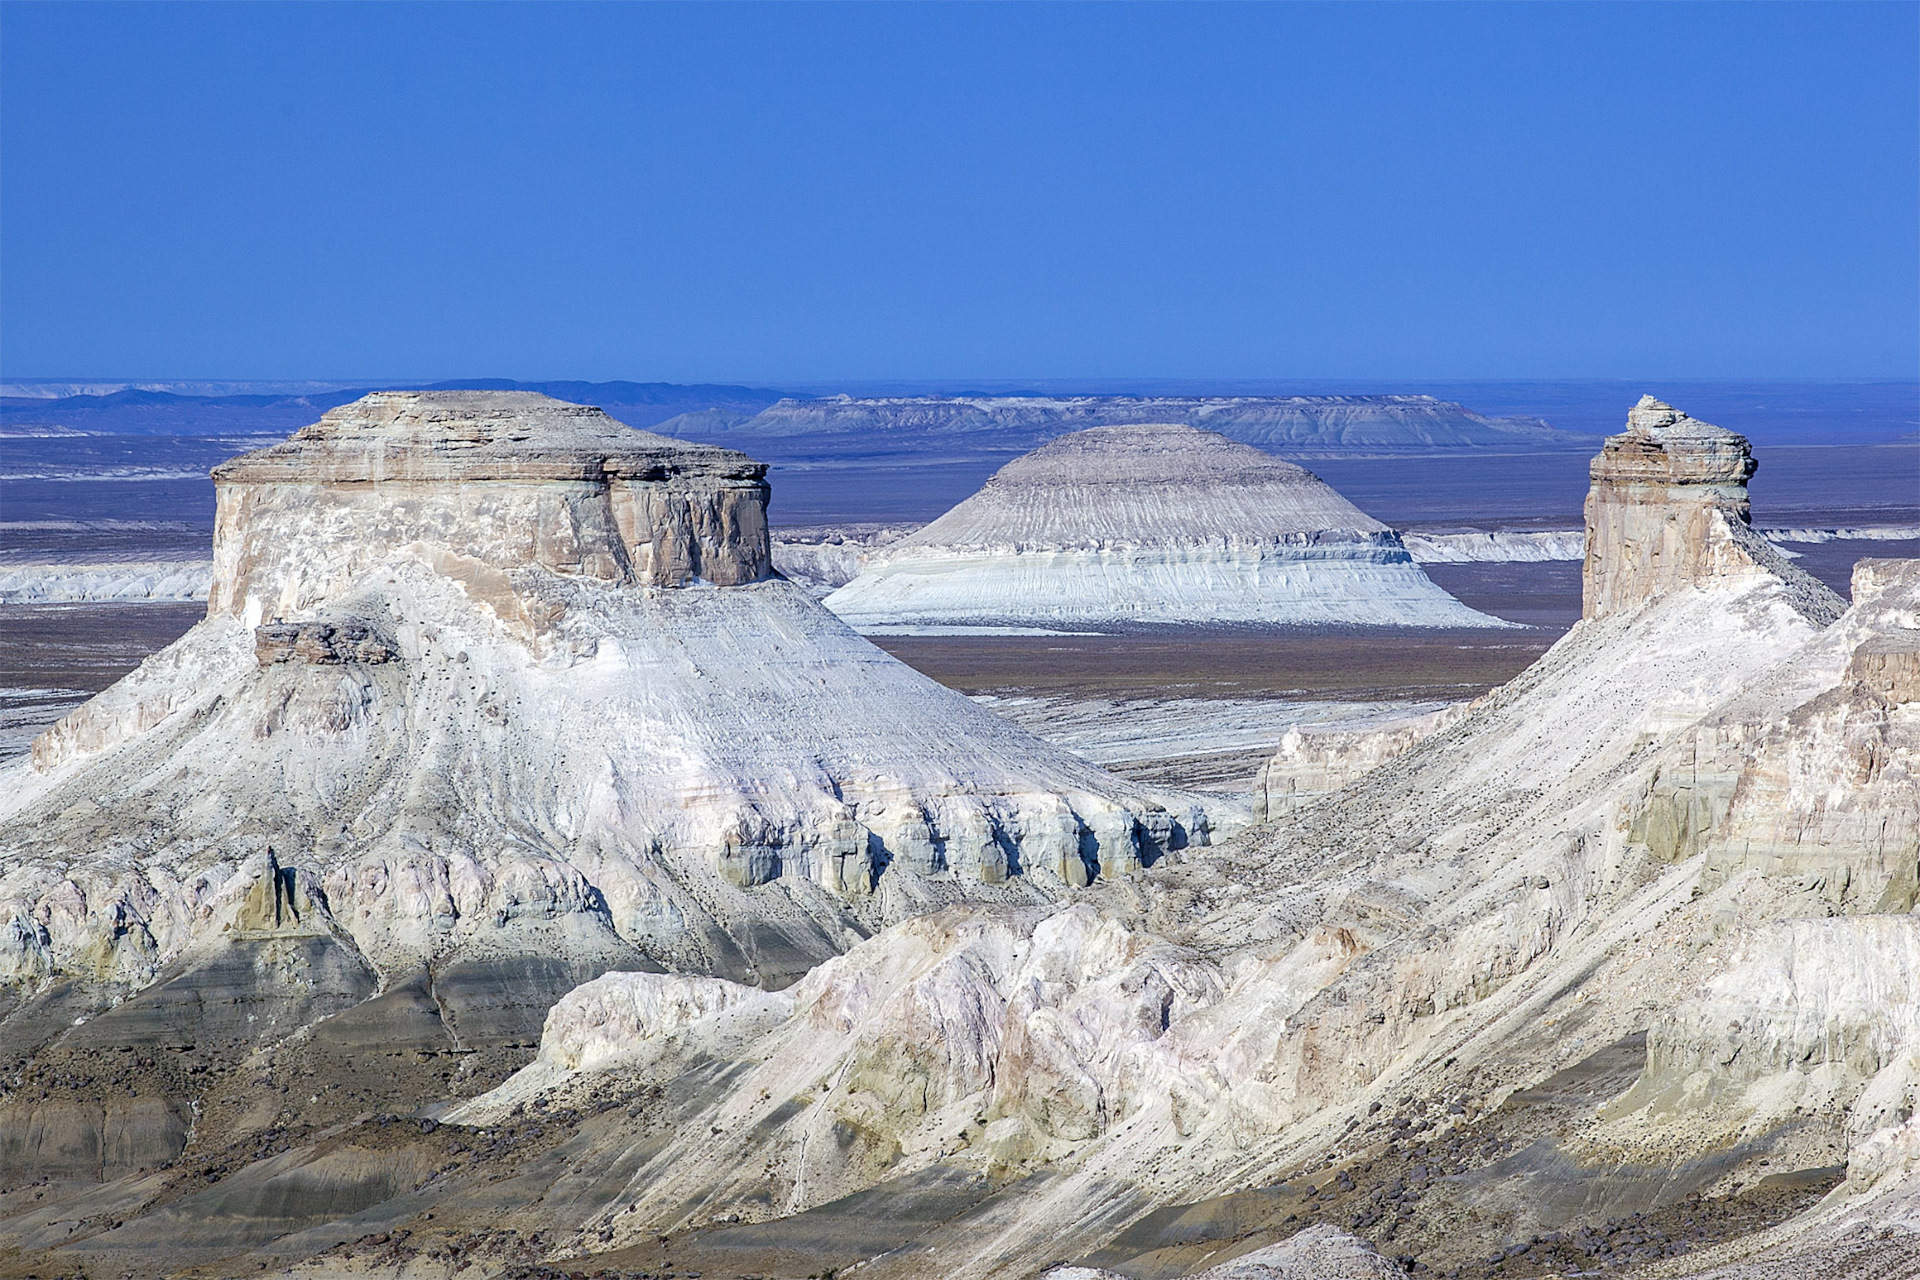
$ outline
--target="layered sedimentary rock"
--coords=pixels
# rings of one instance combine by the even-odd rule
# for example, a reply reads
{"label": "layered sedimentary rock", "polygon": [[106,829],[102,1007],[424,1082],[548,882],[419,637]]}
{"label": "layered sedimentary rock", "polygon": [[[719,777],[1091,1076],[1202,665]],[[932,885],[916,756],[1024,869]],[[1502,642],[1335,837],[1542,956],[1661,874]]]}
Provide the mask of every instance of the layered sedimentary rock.
{"label": "layered sedimentary rock", "polygon": [[[1385,1258],[1363,1240],[1329,1225],[1311,1226],[1284,1241],[1244,1253],[1232,1260],[1189,1273],[1189,1280],[1398,1280],[1406,1274],[1403,1267]],[[1054,1268],[1044,1273],[1042,1280],[1125,1280],[1120,1273],[1101,1268],[1067,1266]]]}
{"label": "layered sedimentary rock", "polygon": [[[1835,918],[1791,919],[1756,927],[1729,948],[1725,965],[1650,1028],[1645,1075],[1610,1108],[1616,1115],[1682,1121],[1711,1140],[1776,1126],[1808,1113],[1843,1113],[1852,1146],[1906,1124],[1920,1105],[1920,921],[1910,914],[1868,914]],[[1876,1182],[1887,1170],[1875,1167],[1862,1182]]]}
{"label": "layered sedimentary rock", "polygon": [[[1069,903],[970,899],[878,929],[779,993],[702,973],[599,976],[554,1006],[535,1062],[426,1127],[329,1132],[256,1156],[217,1187],[167,1176],[115,1184],[117,1227],[65,1208],[0,1220],[7,1238],[106,1270],[185,1223],[243,1223],[245,1240],[206,1251],[241,1272],[323,1240],[346,1268],[461,1261],[755,1275],[859,1266],[863,1277],[1029,1277],[1061,1263],[1124,1275],[1285,1272],[1284,1265],[1380,1268],[1330,1224],[1419,1274],[1578,1274],[1656,1264],[1660,1275],[1737,1275],[1900,1276],[1917,1268],[1912,983],[1920,956],[1892,868],[1915,809],[1909,651],[1920,624],[1920,565],[1868,562],[1843,617],[1819,626],[1801,584],[1736,560],[1676,582],[1650,557],[1613,576],[1615,606],[1580,622],[1541,661],[1449,725],[1324,796],[1205,853],[1091,884]],[[327,924],[300,869],[269,865],[223,908],[256,946],[316,950]],[[1704,758],[1733,783],[1721,800],[1693,805],[1677,797],[1683,773]],[[302,996],[318,1005],[353,998],[342,976]],[[356,1174],[351,1205],[313,1194]]]}
{"label": "layered sedimentary rock", "polygon": [[1747,483],[1757,468],[1745,436],[1699,421],[1647,395],[1629,412],[1627,432],[1609,438],[1590,468],[1593,484],[1586,505],[1587,542],[1583,587],[1584,616],[1591,618],[1634,606],[1672,590],[1744,574],[1775,577],[1803,593],[1802,607],[1822,623],[1839,613],[1831,593],[1795,567],[1751,527]]}
{"label": "layered sedimentary rock", "polygon": [[[610,1235],[686,1228],[683,1205],[727,1206],[756,1220],[810,1209],[865,1186],[907,1185],[943,1169],[975,1169],[995,1186],[1031,1174],[1021,1191],[928,1237],[946,1274],[1009,1275],[1038,1256],[1073,1256],[1126,1273],[1290,1233],[1303,1220],[1335,1214],[1383,1248],[1415,1247],[1439,1267],[1534,1244],[1575,1270],[1619,1247],[1651,1260],[1672,1242],[1647,1224],[1622,1241],[1610,1216],[1650,1224],[1674,1205],[1701,1222],[1775,1167],[1815,1184],[1851,1147],[1889,1169],[1899,1134],[1874,1116],[1905,1120],[1886,1072],[1905,1060],[1904,916],[1796,924],[1837,911],[1888,911],[1883,870],[1913,811],[1905,659],[1920,603],[1910,564],[1867,564],[1845,616],[1824,631],[1810,619],[1804,584],[1735,560],[1676,581],[1653,557],[1612,575],[1617,605],[1581,623],[1538,665],[1451,724],[1322,798],[1199,860],[1149,875],[1146,899],[1110,893],[1045,917],[977,907],[888,929],[794,987],[791,1008],[763,1008],[725,1032],[634,1032],[600,1072],[527,1074],[474,1111],[591,1095],[600,1074],[648,1080],[708,1053],[742,1065],[741,1083],[686,1114],[692,1126],[730,1136],[721,1159],[675,1144],[603,1210]],[[1845,831],[1822,878],[1872,881],[1850,898],[1777,863],[1720,869],[1711,850],[1741,829],[1735,804],[1712,811],[1691,852],[1647,842],[1648,799],[1704,732],[1744,715],[1818,757],[1823,709],[1870,693],[1889,728],[1819,795],[1777,788],[1757,807],[1813,831]],[[1777,1075],[1845,1061],[1850,1085],[1801,1090],[1745,1128],[1642,1105],[1732,1054],[1750,1056],[1756,1087],[1782,1097]],[[1751,740],[1743,768],[1771,775],[1765,735]],[[831,1140],[851,1156],[823,1170],[805,1155]],[[1740,1257],[1737,1237],[1701,1264]]]}
{"label": "layered sedimentary rock", "polygon": [[1062,437],[1005,466],[975,495],[927,526],[885,548],[878,563],[825,599],[828,607],[861,628],[897,626],[1224,623],[1504,626],[1465,606],[1437,587],[1414,565],[1395,532],[1358,510],[1308,471],[1212,432],[1176,425],[1098,427]]}
{"label": "layered sedimentary rock", "polygon": [[594,410],[525,393],[381,393],[333,411],[289,441],[219,467],[216,573],[205,622],[47,731],[0,789],[1,968],[27,975],[78,973],[137,986],[196,949],[271,856],[301,888],[323,935],[391,979],[450,956],[505,951],[644,967],[659,963],[781,982],[885,920],[974,893],[1029,901],[1206,839],[1206,817],[1177,800],[1175,809],[992,716],[886,657],[770,570],[762,466],[736,453],[631,431]]}
{"label": "layered sedimentary rock", "polygon": [[198,601],[206,599],[211,579],[211,564],[204,561],[142,561],[95,564],[65,563],[10,565],[0,569],[0,603],[13,604],[124,601]]}
{"label": "layered sedimentary rock", "polygon": [[918,524],[896,525],[865,523],[848,525],[781,528],[772,537],[773,566],[790,580],[800,584],[816,597],[823,597],[857,577],[865,559],[918,529]]}
{"label": "layered sedimentary rock", "polygon": [[217,506],[211,615],[234,614],[251,620],[298,610],[342,591],[396,550],[416,543],[429,547],[456,571],[467,562],[499,571],[544,569],[591,580],[637,586],[735,585],[757,581],[770,572],[764,465],[728,450],[679,442],[626,428],[599,410],[527,392],[376,393],[330,412],[283,443],[215,467]]}
{"label": "layered sedimentary rock", "polygon": [[[1758,468],[1745,437],[1695,420],[1647,395],[1628,414],[1628,431],[1609,438],[1592,464],[1583,570],[1584,613],[1588,619],[1636,611],[1679,591],[1726,588],[1744,581],[1783,588],[1796,609],[1816,624],[1832,622],[1846,605],[1751,528],[1747,482]],[[1393,758],[1459,717],[1449,714],[1413,717],[1404,725],[1289,734],[1263,770],[1255,793],[1260,816],[1278,815],[1312,802]],[[1635,835],[1671,858],[1697,852],[1692,839],[1724,815],[1742,766],[1714,758],[1715,751],[1743,752],[1760,727],[1705,727],[1688,739],[1693,756],[1683,768],[1657,777]],[[1805,830],[1805,810],[1838,760],[1825,755],[1809,759],[1796,749],[1810,738],[1807,725],[1775,727],[1774,738],[1796,744],[1795,756],[1806,794],[1792,799],[1771,793],[1760,799],[1758,776],[1748,784],[1747,811],[1795,827],[1790,843],[1816,849],[1831,832]],[[1860,602],[1885,593],[1874,570],[1854,593]],[[1755,839],[1729,831],[1720,838],[1751,856]],[[1898,848],[1912,824],[1896,823],[1888,844]],[[1896,649],[1905,644],[1896,631],[1875,643]],[[1872,761],[1874,748],[1853,740],[1848,747]],[[1864,806],[1870,814],[1884,811],[1880,796],[1871,796]],[[1555,551],[1543,541],[1561,535],[1522,535],[1543,540],[1529,550]],[[1474,555],[1504,554],[1469,542],[1466,549]],[[1889,673],[1901,667],[1899,657],[1882,661]]]}
{"label": "layered sedimentary rock", "polygon": [[1829,908],[1853,911],[1909,911],[1920,894],[1920,720],[1913,707],[1920,698],[1920,561],[1863,560],[1855,567],[1852,610],[1802,653],[1795,664],[1725,706],[1683,735],[1637,799],[1631,835],[1661,857],[1676,861],[1700,855],[1710,884],[1729,881],[1750,870],[1799,881]]}

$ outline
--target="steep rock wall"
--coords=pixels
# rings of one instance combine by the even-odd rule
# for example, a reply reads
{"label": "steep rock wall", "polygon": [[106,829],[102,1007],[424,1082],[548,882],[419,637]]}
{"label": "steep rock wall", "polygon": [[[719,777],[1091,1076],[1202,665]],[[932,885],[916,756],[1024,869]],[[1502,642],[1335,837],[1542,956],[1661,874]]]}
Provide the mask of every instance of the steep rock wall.
{"label": "steep rock wall", "polygon": [[535,568],[630,585],[684,586],[698,579],[730,586],[760,580],[770,571],[765,466],[730,450],[690,445],[624,427],[596,409],[554,401],[533,393],[378,393],[331,411],[284,444],[243,456],[214,469],[217,500],[214,570],[208,613],[244,616],[253,623],[310,606],[345,587],[396,549],[417,543],[495,567]]}
{"label": "steep rock wall", "polygon": [[1608,438],[1591,467],[1592,487],[1586,502],[1586,551],[1583,578],[1583,617],[1592,618],[1630,608],[1677,589],[1744,575],[1772,575],[1793,589],[1798,607],[1818,623],[1832,622],[1844,606],[1829,590],[1798,569],[1751,528],[1747,483],[1757,469],[1748,441],[1735,433],[1696,420],[1647,395],[1629,412],[1627,432]]}
{"label": "steep rock wall", "polygon": [[[997,1179],[1035,1171],[1014,1222],[941,1236],[944,1269],[983,1277],[1112,1237],[1119,1217],[1271,1183],[1289,1169],[1313,1170],[1398,1140],[1408,1119],[1486,1114],[1510,1091],[1631,1044],[1721,957],[1721,939],[1795,909],[1794,888],[1749,875],[1706,884],[1699,855],[1661,856],[1630,832],[1639,799],[1703,724],[1743,698],[1764,695],[1763,721],[1812,697],[1852,665],[1848,652],[1801,658],[1824,640],[1781,577],[1737,565],[1582,622],[1534,667],[1444,727],[1327,794],[1205,857],[1151,871],[1142,885],[1101,890],[1071,929],[1087,938],[1112,928],[1127,945],[1080,952],[1155,957],[1154,968],[1010,964],[1023,942],[1069,925],[986,913],[884,931],[833,964],[851,1015],[837,1021],[805,995],[778,1025],[716,1049],[751,1073],[689,1125],[754,1144],[749,1157],[666,1159],[662,1185],[642,1177],[601,1212],[616,1241],[673,1225],[688,1202],[795,1211],[943,1160]],[[1543,1231],[1623,1193],[1646,1205],[1708,1187],[1767,1148],[1723,1161],[1668,1153],[1692,1133],[1670,1124],[1646,1132],[1581,1134],[1433,1195],[1465,1211],[1512,1195],[1524,1204],[1501,1230]],[[1878,606],[1864,600],[1833,634],[1877,654],[1899,609],[1890,591]],[[803,1153],[821,1148],[840,1122],[859,1156],[822,1173]],[[1629,1160],[1651,1171],[1631,1192],[1601,1189]],[[869,999],[904,997],[902,1006],[871,1022]],[[1898,808],[1898,795],[1862,793],[1860,807]],[[549,1077],[522,1086],[566,1091],[578,1083]],[[804,1098],[778,1081],[827,1081]],[[1515,1186],[1564,1188],[1528,1202]],[[1575,1128],[1597,1125],[1588,1104]]]}
{"label": "steep rock wall", "polygon": [[1704,854],[1707,883],[1717,885],[1751,870],[1796,885],[1824,910],[1909,911],[1920,898],[1920,561],[1862,560],[1855,569],[1852,609],[1804,652],[1791,671],[1783,672],[1694,727],[1672,748],[1637,803],[1628,836],[1671,862]]}

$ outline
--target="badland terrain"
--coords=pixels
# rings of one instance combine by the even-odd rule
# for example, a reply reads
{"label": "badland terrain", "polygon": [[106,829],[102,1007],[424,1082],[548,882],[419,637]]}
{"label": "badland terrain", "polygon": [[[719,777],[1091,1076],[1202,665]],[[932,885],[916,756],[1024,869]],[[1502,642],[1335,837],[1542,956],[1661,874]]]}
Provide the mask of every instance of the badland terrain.
{"label": "badland terrain", "polygon": [[[929,525],[778,537],[765,464],[730,448],[629,429],[599,410],[521,391],[363,395],[215,471],[217,522],[190,629],[39,734],[0,781],[0,1273],[23,1275],[746,1275],[1255,1277],[1428,1275],[1903,1276],[1919,1273],[1920,561],[1881,556],[1817,574],[1751,523],[1749,440],[1646,398],[1591,460],[1578,546],[1494,530],[1403,536],[1313,475],[1166,411],[1059,435]],[[1442,589],[1453,564],[1566,564],[1579,597],[1557,640],[1488,615]],[[1236,700],[1169,694],[1167,664],[1194,648],[1293,697],[1284,734]],[[1095,657],[1106,685],[983,677],[988,642]],[[1379,598],[1405,602],[1345,633],[1287,626]],[[858,633],[894,628],[881,642],[949,669],[930,680]],[[1263,676],[1256,655],[1273,650],[1304,657]]]}

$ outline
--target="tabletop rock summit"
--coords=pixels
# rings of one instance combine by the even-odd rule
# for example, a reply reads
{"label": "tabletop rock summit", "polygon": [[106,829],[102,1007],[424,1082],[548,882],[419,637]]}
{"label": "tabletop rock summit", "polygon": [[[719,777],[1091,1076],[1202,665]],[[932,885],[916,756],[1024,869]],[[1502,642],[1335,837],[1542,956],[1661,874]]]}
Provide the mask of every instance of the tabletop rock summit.
{"label": "tabletop rock summit", "polygon": [[977,493],[919,531],[887,547],[865,573],[827,597],[826,605],[859,628],[1147,623],[1334,624],[1485,627],[1507,625],[1463,605],[1424,576],[1391,529],[1362,512],[1307,470],[1212,432],[1175,424],[1104,426],[1064,435],[1006,465]]}
{"label": "tabletop rock summit", "polygon": [[970,896],[1029,902],[1206,839],[1207,817],[1176,797],[1161,802],[933,684],[867,643],[769,568],[764,467],[740,453],[633,431],[594,409],[527,393],[378,393],[332,411],[285,442],[218,467],[215,575],[204,622],[48,731],[0,786],[0,974],[32,982],[77,975],[136,989],[219,940],[261,932],[233,922],[270,884],[274,923],[346,949],[371,989],[422,968],[507,964],[503,955],[564,960],[551,994],[609,966],[693,969],[778,985],[885,921]]}

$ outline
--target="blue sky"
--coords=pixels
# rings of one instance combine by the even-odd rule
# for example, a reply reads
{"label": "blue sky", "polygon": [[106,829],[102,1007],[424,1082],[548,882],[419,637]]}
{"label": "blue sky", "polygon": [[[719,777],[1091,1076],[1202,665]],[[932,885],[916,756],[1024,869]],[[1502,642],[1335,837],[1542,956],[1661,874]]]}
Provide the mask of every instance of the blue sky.
{"label": "blue sky", "polygon": [[932,5],[8,5],[0,6],[0,372],[8,376],[417,379],[482,376],[786,383],[847,379],[1906,377],[1920,367],[1920,13],[1915,5]]}

